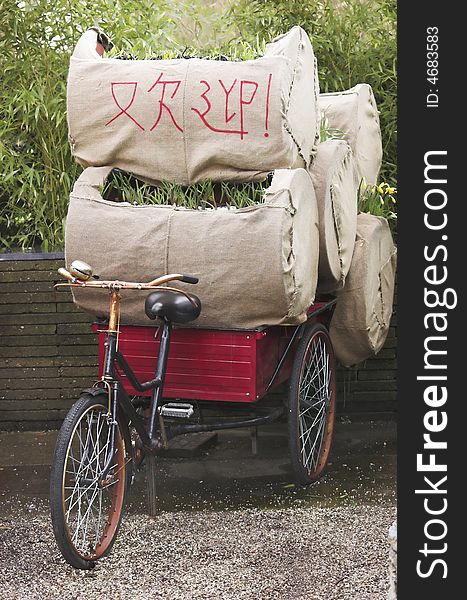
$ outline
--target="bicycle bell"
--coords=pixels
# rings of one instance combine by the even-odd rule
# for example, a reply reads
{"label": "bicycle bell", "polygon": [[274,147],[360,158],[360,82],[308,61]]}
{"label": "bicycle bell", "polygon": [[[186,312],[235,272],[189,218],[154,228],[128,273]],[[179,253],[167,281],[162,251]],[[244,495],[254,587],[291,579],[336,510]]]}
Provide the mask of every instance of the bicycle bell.
{"label": "bicycle bell", "polygon": [[79,260],[76,260],[71,263],[69,270],[70,274],[76,279],[80,281],[86,281],[90,279],[93,275],[91,266],[84,262]]}

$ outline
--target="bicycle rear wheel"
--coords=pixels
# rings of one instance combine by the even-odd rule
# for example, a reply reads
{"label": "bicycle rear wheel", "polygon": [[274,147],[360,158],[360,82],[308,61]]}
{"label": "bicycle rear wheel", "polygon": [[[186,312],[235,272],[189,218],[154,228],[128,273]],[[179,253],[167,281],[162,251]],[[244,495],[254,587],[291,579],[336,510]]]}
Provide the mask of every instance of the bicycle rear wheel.
{"label": "bicycle rear wheel", "polygon": [[307,485],[317,480],[325,468],[330,450],[334,428],[336,395],[336,363],[331,341],[327,329],[321,324],[314,324],[306,327],[295,356],[289,388],[289,450],[291,462],[297,483]]}
{"label": "bicycle rear wheel", "polygon": [[[95,565],[95,561],[109,553],[114,542],[120,525],[130,469],[128,464],[129,446],[127,428],[117,421],[115,428],[114,444],[111,443],[111,421],[106,400],[86,394],[74,404],[64,421],[58,436],[51,471],[50,500],[53,529],[57,544],[67,562],[76,568],[89,569]],[[112,460],[110,470],[103,476],[103,468],[110,456]]]}

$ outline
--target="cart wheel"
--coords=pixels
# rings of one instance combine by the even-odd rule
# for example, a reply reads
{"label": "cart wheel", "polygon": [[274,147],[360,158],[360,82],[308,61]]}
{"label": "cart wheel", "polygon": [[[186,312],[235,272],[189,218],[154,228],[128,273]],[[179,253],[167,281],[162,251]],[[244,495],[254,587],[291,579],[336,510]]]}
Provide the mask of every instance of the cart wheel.
{"label": "cart wheel", "polygon": [[335,356],[327,329],[322,324],[314,324],[306,328],[297,350],[293,365],[289,388],[289,449],[291,461],[297,483],[307,485],[317,480],[325,468],[331,445],[334,424],[336,392],[336,365]]}
{"label": "cart wheel", "polygon": [[[90,569],[95,565],[95,561],[109,553],[114,542],[121,522],[126,490],[131,469],[128,464],[129,446],[129,437],[126,426],[118,422],[115,429],[115,439],[112,445],[107,402],[85,394],[74,404],[65,419],[58,435],[51,471],[50,492],[51,517],[56,542],[66,561],[75,568]],[[104,479],[99,475],[110,456],[112,461],[110,469]]]}
{"label": "cart wheel", "polygon": [[156,516],[158,507],[156,484],[158,474],[157,471],[157,457],[151,454],[147,454],[145,457],[146,473],[146,480],[147,500],[148,514],[151,516]]}

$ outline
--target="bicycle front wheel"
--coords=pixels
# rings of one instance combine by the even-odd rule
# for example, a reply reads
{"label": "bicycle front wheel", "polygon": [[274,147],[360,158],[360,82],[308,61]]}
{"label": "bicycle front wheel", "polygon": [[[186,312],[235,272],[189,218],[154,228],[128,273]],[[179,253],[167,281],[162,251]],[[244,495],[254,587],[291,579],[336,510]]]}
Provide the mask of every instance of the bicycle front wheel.
{"label": "bicycle front wheel", "polygon": [[[74,404],[64,421],[58,436],[51,471],[50,494],[51,514],[54,534],[58,546],[67,562],[76,568],[89,569],[95,565],[95,561],[108,554],[115,540],[121,520],[129,471],[127,456],[129,449],[124,427],[118,421],[115,427],[114,444],[111,438],[112,425],[105,399],[84,395]],[[110,470],[104,473],[103,469],[109,458],[111,462]]]}

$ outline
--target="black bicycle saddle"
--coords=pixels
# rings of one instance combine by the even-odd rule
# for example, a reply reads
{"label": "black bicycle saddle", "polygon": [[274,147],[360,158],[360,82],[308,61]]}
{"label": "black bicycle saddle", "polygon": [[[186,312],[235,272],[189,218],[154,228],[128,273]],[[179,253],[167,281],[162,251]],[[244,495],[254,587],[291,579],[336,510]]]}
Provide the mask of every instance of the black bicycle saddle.
{"label": "black bicycle saddle", "polygon": [[197,296],[193,294],[189,294],[179,293],[168,290],[160,289],[149,294],[146,299],[145,304],[145,311],[147,316],[151,319],[162,318],[177,323],[187,323],[198,318],[201,311],[201,302]]}

